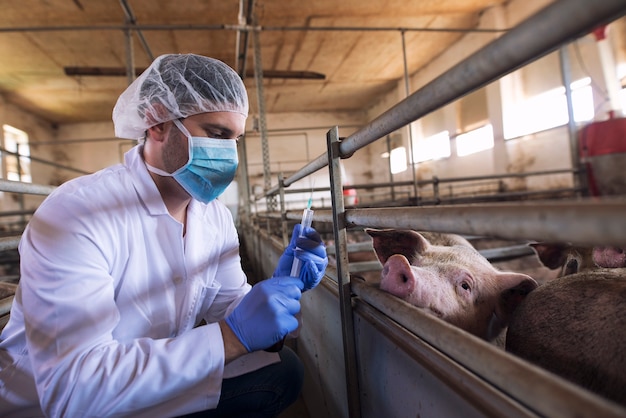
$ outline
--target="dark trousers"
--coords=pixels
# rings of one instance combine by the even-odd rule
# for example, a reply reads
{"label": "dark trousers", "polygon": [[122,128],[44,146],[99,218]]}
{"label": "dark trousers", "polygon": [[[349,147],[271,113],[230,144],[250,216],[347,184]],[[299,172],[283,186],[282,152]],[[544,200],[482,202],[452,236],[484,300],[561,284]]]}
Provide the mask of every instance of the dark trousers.
{"label": "dark trousers", "polygon": [[223,380],[220,400],[216,409],[199,412],[183,416],[188,417],[217,418],[222,417],[234,418],[238,417],[255,418],[266,418],[275,417],[298,399],[303,384],[304,370],[302,363],[295,353],[285,345],[279,353],[281,361],[267,366],[247,374]]}

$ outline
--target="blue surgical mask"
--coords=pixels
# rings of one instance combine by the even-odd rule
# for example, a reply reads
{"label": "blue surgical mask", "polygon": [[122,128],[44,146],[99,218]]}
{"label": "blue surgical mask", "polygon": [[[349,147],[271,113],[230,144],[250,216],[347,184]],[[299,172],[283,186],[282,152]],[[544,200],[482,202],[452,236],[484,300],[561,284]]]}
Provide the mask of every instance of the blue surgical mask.
{"label": "blue surgical mask", "polygon": [[221,195],[234,178],[238,163],[236,139],[219,139],[204,137],[193,137],[179,120],[173,120],[174,123],[183,134],[187,136],[189,145],[189,159],[187,163],[172,173],[168,173],[155,167],[145,164],[150,172],[164,176],[171,176],[195,199],[207,204]]}

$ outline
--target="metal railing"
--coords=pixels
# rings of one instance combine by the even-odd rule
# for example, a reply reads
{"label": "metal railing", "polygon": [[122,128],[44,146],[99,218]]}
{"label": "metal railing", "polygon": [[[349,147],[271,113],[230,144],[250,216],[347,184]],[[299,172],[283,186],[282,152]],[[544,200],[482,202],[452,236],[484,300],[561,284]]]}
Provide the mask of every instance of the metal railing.
{"label": "metal railing", "polygon": [[[561,0],[553,3],[415,92],[345,139],[340,140],[337,127],[330,130],[327,136],[328,152],[319,156],[292,175],[266,191],[265,196],[284,195],[285,188],[328,165],[331,179],[332,211],[315,211],[314,221],[332,222],[336,249],[336,280],[340,306],[349,417],[361,417],[357,353],[354,332],[354,293],[371,305],[396,320],[398,301],[382,296],[370,288],[350,283],[346,230],[350,227],[388,227],[497,237],[504,239],[529,239],[626,246],[626,199],[515,204],[505,203],[462,206],[415,207],[348,209],[344,207],[339,159],[349,158],[358,150],[445,105],[586,34],[596,27],[626,14],[626,2],[622,0]],[[524,415],[530,411],[540,415],[553,416],[583,411],[599,413],[604,416],[623,416],[623,410],[602,402],[593,396],[533,369],[531,373],[543,379],[531,390],[501,379],[525,373],[530,368],[525,364],[519,365],[508,356],[502,361],[497,357],[498,369],[488,366],[495,354],[487,351],[482,343],[469,344],[467,335],[442,323],[432,327],[412,326],[402,316],[397,320],[420,338],[430,343],[451,359],[472,370],[472,361],[488,367],[477,367],[477,374],[514,398],[520,415]],[[301,213],[282,212],[279,219],[298,221]],[[484,399],[478,396],[474,401],[480,404]],[[393,309],[386,309],[385,304],[393,304]],[[441,336],[442,327],[448,330]]]}

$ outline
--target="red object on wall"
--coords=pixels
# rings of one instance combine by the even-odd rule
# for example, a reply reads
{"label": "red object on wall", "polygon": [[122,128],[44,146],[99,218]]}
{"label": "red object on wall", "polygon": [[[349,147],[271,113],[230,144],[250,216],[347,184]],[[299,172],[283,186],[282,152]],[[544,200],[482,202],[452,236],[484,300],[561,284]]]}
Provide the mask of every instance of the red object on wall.
{"label": "red object on wall", "polygon": [[[626,164],[626,118],[611,118],[607,120],[591,123],[581,129],[579,136],[579,151],[581,160],[587,170],[590,191],[592,195],[596,196],[604,194],[615,194],[603,192],[605,182],[614,182],[616,178],[620,184],[626,182],[625,172]],[[615,165],[616,169],[606,173],[600,174],[600,169],[606,169],[609,163],[614,164],[616,158],[624,161],[620,161]]]}
{"label": "red object on wall", "polygon": [[596,41],[604,40],[606,37],[606,31],[607,27],[608,26],[604,25],[597,28],[592,31],[596,39]]}

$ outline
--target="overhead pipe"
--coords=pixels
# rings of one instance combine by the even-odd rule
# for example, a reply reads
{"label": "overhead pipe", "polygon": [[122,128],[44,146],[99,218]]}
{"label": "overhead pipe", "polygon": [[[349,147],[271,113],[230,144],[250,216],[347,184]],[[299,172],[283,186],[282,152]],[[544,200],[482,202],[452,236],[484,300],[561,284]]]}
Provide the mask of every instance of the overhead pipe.
{"label": "overhead pipe", "polygon": [[191,30],[195,31],[202,30],[231,30],[248,32],[259,31],[317,31],[366,32],[382,32],[397,31],[420,32],[449,33],[496,33],[508,31],[507,29],[447,28],[417,27],[332,27],[320,26],[316,27],[304,26],[258,26],[247,24],[243,25],[219,24],[128,24],[106,25],[49,26],[23,27],[8,27],[0,28],[0,33],[25,32],[73,31],[92,31],[113,30],[117,31],[130,29],[135,30],[146,31],[165,30],[169,31],[176,30]]}

